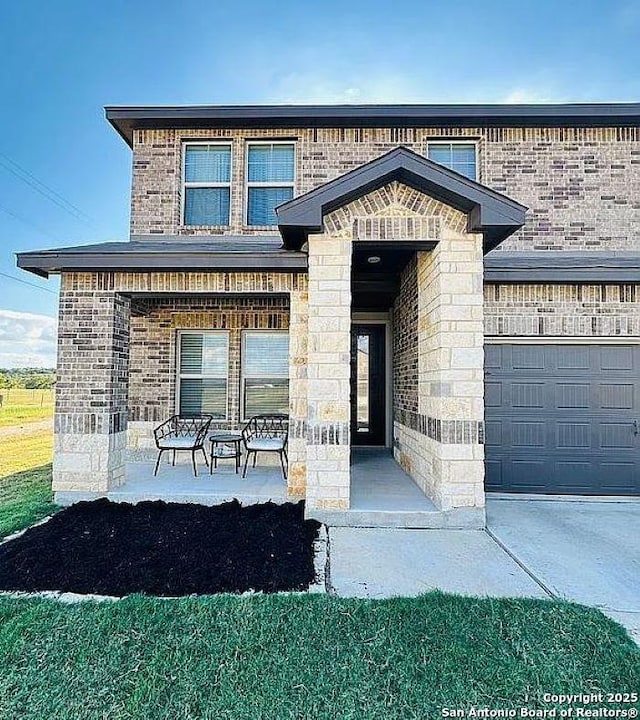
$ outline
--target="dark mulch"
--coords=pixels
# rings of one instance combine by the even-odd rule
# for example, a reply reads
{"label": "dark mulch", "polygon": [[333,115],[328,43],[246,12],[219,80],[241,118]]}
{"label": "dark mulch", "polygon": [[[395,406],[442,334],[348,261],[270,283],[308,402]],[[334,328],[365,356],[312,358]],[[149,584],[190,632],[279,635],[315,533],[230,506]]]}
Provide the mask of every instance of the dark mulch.
{"label": "dark mulch", "polygon": [[23,535],[0,546],[0,590],[42,591],[51,590],[120,596],[136,592],[160,596],[173,596],[254,590],[266,592],[305,590],[314,579],[313,543],[318,534],[319,522],[304,519],[304,503],[278,505],[271,503],[243,507],[236,501],[213,507],[189,504],[147,502],[131,505],[99,500],[79,503],[60,512],[45,524],[30,529]]}

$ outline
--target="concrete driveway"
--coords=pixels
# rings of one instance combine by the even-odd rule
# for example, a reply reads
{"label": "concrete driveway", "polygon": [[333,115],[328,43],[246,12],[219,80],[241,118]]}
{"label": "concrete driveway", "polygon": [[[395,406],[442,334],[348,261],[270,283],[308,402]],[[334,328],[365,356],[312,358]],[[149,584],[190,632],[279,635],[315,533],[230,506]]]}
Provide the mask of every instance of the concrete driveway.
{"label": "concrete driveway", "polygon": [[489,499],[487,506],[487,530],[505,550],[518,562],[553,596],[597,607],[626,627],[640,641],[640,502],[554,501],[549,500]]}
{"label": "concrete driveway", "polygon": [[404,595],[412,596],[435,589],[469,595],[513,597],[563,598],[596,607],[627,627],[636,640],[640,638],[640,502],[619,503],[510,499],[489,499],[487,507],[487,530],[419,530],[368,528],[329,528],[330,586],[340,596],[377,598]]}

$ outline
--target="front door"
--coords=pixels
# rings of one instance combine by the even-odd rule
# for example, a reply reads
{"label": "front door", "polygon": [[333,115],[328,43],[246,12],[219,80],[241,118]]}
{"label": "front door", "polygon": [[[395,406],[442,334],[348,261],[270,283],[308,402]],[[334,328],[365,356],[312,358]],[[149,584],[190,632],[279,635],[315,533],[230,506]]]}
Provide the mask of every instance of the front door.
{"label": "front door", "polygon": [[351,345],[351,445],[385,445],[385,419],[386,415],[385,404],[385,324],[360,324],[352,326]]}

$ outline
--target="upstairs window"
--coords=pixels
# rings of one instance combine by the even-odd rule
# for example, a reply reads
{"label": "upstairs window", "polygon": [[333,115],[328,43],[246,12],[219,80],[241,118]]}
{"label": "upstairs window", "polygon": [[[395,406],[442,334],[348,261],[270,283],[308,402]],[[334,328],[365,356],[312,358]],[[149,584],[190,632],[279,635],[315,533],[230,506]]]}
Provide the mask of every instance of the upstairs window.
{"label": "upstairs window", "polygon": [[255,415],[270,413],[289,414],[289,341],[288,332],[247,331],[243,333],[242,379],[243,387],[243,415],[246,420]]}
{"label": "upstairs window", "polygon": [[189,143],[184,146],[184,176],[183,201],[184,205],[183,218],[184,225],[209,226],[229,226],[231,177],[231,144]]}
{"label": "upstairs window", "polygon": [[184,331],[179,334],[178,390],[179,403],[179,414],[185,416],[197,416],[203,414],[211,414],[215,420],[223,420],[227,418],[227,381],[229,365],[229,337],[227,332],[188,332]]}
{"label": "upstairs window", "polygon": [[477,170],[476,147],[476,143],[439,142],[429,142],[427,145],[427,155],[429,159],[469,178],[473,180],[477,180]]}
{"label": "upstairs window", "polygon": [[293,143],[277,142],[256,142],[248,144],[247,153],[247,226],[272,226],[277,224],[275,207],[293,198],[295,167],[295,152]]}

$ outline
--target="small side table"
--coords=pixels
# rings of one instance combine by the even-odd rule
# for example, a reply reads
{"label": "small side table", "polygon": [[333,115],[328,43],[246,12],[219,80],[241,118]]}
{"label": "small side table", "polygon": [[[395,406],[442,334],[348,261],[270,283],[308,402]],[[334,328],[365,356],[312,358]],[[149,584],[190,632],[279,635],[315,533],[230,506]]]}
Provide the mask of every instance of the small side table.
{"label": "small side table", "polygon": [[210,461],[210,474],[213,474],[214,468],[217,468],[217,461],[220,459],[235,459],[235,471],[238,475],[240,465],[242,436],[240,433],[228,432],[213,433],[208,437],[211,444]]}

